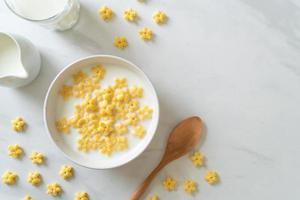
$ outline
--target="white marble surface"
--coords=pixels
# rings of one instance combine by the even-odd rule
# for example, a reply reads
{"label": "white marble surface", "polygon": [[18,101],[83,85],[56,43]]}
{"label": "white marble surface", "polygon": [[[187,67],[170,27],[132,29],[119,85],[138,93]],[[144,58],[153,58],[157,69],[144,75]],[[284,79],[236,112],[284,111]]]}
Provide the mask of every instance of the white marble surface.
{"label": "white marble surface", "polygon": [[[61,199],[73,199],[73,193],[78,190],[86,190],[90,195],[92,200],[126,200],[135,188],[157,163],[162,154],[168,132],[180,120],[191,115],[199,115],[204,119],[206,127],[206,135],[200,148],[207,157],[207,168],[216,170],[221,174],[222,183],[212,188],[203,181],[204,168],[194,169],[185,157],[171,164],[158,176],[146,193],[156,193],[163,199],[181,200],[202,199],[211,200],[224,199],[237,200],[270,199],[275,200],[299,198],[300,138],[299,130],[300,118],[300,0],[240,0],[160,1],[150,0],[144,5],[134,0],[113,1],[105,0],[83,0],[80,23],[73,30],[61,33],[50,31],[39,26],[19,19],[7,10],[2,1],[0,5],[0,30],[21,34],[31,39],[41,51],[43,63],[40,75],[31,85],[16,90],[0,88],[0,174],[7,169],[15,170],[21,176],[18,185],[13,187],[0,186],[0,199],[15,200],[20,199],[25,193],[29,193],[37,199],[53,199],[45,195],[45,183],[38,190],[26,184],[26,175],[29,170],[37,169],[26,158],[21,161],[10,159],[6,154],[7,144],[18,143],[24,146],[27,154],[32,150],[39,150],[47,154],[47,166],[37,168],[42,172],[45,182],[56,181],[61,183],[65,191]],[[52,79],[65,65],[77,59],[92,54],[111,54],[120,56],[130,60],[142,68],[149,76],[157,89],[161,105],[161,120],[156,136],[146,152],[132,162],[120,168],[102,171],[89,170],[75,165],[77,178],[69,182],[61,181],[57,175],[60,164],[70,163],[55,147],[46,134],[42,118],[42,109],[45,93]],[[23,116],[29,123],[28,131],[24,134],[14,134],[10,128],[10,120],[19,115]],[[110,23],[105,23],[97,18],[97,8],[104,4],[108,5],[117,13],[117,17]],[[193,178],[199,182],[199,191],[193,198],[183,194],[181,183],[186,178]],[[125,23],[121,16],[121,11],[128,7],[136,8],[142,18],[137,25]],[[169,193],[163,191],[160,182],[168,174],[173,176],[179,181],[180,185],[177,191]],[[138,27],[149,26],[157,34],[153,43],[143,43],[137,36]],[[151,13],[157,9],[164,10],[171,18],[166,26],[157,26],[151,22]],[[116,49],[111,45],[114,35],[123,35],[128,38],[130,45],[124,52]]]}

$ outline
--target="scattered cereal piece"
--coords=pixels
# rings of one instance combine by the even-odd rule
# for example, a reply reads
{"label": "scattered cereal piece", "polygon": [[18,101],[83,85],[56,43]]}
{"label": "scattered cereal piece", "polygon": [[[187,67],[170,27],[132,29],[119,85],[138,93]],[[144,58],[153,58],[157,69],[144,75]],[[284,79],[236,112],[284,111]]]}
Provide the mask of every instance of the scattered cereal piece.
{"label": "scattered cereal piece", "polygon": [[61,168],[59,172],[59,174],[62,178],[66,180],[72,178],[73,176],[73,168],[70,166],[63,165],[62,167],[61,165]]}
{"label": "scattered cereal piece", "polygon": [[22,120],[24,119],[20,117],[16,117],[15,119],[11,121],[13,130],[17,132],[23,132],[25,130],[26,126],[26,124],[24,120]]}
{"label": "scattered cereal piece", "polygon": [[44,163],[44,155],[42,153],[38,152],[32,152],[30,156],[30,159],[34,165],[35,164],[40,165]]}
{"label": "scattered cereal piece", "polygon": [[131,100],[127,105],[128,106],[128,110],[131,112],[134,112],[138,110],[139,108],[139,101],[135,100]]}
{"label": "scattered cereal piece", "polygon": [[139,119],[136,113],[128,113],[126,116],[126,123],[129,125],[136,126],[138,124],[139,120]]}
{"label": "scattered cereal piece", "polygon": [[136,11],[130,8],[130,9],[125,10],[123,15],[124,19],[130,22],[132,22],[136,20],[138,16],[138,15]]}
{"label": "scattered cereal piece", "polygon": [[156,195],[150,195],[152,196],[148,196],[147,200],[159,200],[159,197]]}
{"label": "scattered cereal piece", "polygon": [[133,98],[141,98],[143,95],[143,89],[142,88],[137,86],[133,86],[130,90],[130,93]]}
{"label": "scattered cereal piece", "polygon": [[78,192],[74,194],[76,195],[75,196],[74,200],[89,200],[89,195],[85,192]]}
{"label": "scattered cereal piece", "polygon": [[115,37],[114,42],[114,44],[117,48],[122,49],[126,48],[128,46],[127,39],[124,37]]}
{"label": "scattered cereal piece", "polygon": [[141,120],[145,120],[153,118],[152,117],[153,110],[148,106],[146,105],[144,106],[138,110],[139,116]]}
{"label": "scattered cereal piece", "polygon": [[140,126],[137,126],[133,128],[133,135],[138,138],[140,139],[144,137],[146,131],[145,131],[144,127]]}
{"label": "scattered cereal piece", "polygon": [[66,118],[62,118],[62,119],[57,120],[55,124],[56,126],[57,131],[61,133],[66,133],[66,134],[70,132],[70,125],[67,119]]}
{"label": "scattered cereal piece", "polygon": [[60,185],[56,183],[51,183],[47,185],[47,192],[46,192],[47,194],[52,196],[54,197],[59,196],[62,192],[63,191]]}
{"label": "scattered cereal piece", "polygon": [[69,99],[73,94],[72,88],[73,90],[72,86],[64,85],[63,85],[61,89],[59,91],[59,95],[61,95],[65,101]]}
{"label": "scattered cereal piece", "polygon": [[153,18],[154,22],[156,22],[158,24],[164,24],[166,21],[167,17],[165,13],[161,11],[156,11],[155,13],[154,11]]}
{"label": "scattered cereal piece", "polygon": [[30,172],[27,177],[27,182],[34,186],[38,186],[40,185],[42,181],[42,177],[40,173],[36,172]]}
{"label": "scattered cereal piece", "polygon": [[190,157],[190,159],[195,167],[199,167],[203,165],[204,161],[204,157],[202,153],[197,151],[198,152],[194,152]]}
{"label": "scattered cereal piece", "polygon": [[153,35],[152,30],[149,30],[151,29],[144,27],[146,28],[143,28],[139,30],[139,34],[140,38],[147,41],[147,40],[151,40]]}
{"label": "scattered cereal piece", "polygon": [[103,78],[105,74],[105,70],[102,65],[97,65],[93,67],[92,66],[91,72],[92,70],[93,75],[98,78],[103,79]]}
{"label": "scattered cereal piece", "polygon": [[27,195],[22,199],[25,200],[33,200],[33,198],[31,196]]}
{"label": "scattered cereal piece", "polygon": [[115,128],[117,133],[121,135],[128,133],[128,129],[127,125],[120,123],[118,124],[116,124]]}
{"label": "scattered cereal piece", "polygon": [[194,194],[192,193],[196,192],[197,188],[197,183],[194,181],[190,180],[186,180],[185,182],[184,180],[184,186],[183,184],[184,190],[185,192],[189,194]]}
{"label": "scattered cereal piece", "polygon": [[106,6],[102,6],[99,10],[99,13],[101,17],[104,21],[108,21],[111,20],[114,15],[113,11],[112,10],[112,9]]}
{"label": "scattered cereal piece", "polygon": [[213,171],[207,171],[205,175],[205,181],[211,185],[213,185],[219,182],[219,174],[218,176],[217,172]]}
{"label": "scattered cereal piece", "polygon": [[5,184],[9,185],[13,185],[17,182],[18,176],[16,173],[10,171],[6,171],[2,176],[2,182]]}
{"label": "scattered cereal piece", "polygon": [[73,75],[73,81],[76,85],[77,84],[83,81],[87,78],[87,74],[83,73],[85,72],[79,71],[77,73]]}
{"label": "scattered cereal piece", "polygon": [[175,179],[169,176],[168,177],[167,176],[163,182],[164,189],[168,191],[173,191],[175,189],[176,185],[177,184]]}
{"label": "scattered cereal piece", "polygon": [[127,79],[125,78],[115,78],[114,82],[115,80],[115,82],[113,86],[113,88],[116,88],[114,89],[118,88],[122,88],[127,87]]}
{"label": "scattered cereal piece", "polygon": [[116,147],[115,146],[116,150],[120,151],[124,150],[128,148],[128,141],[126,137],[118,137],[115,139]]}
{"label": "scattered cereal piece", "polygon": [[20,158],[23,154],[23,149],[17,144],[13,145],[9,145],[8,148],[8,152],[9,156],[13,157],[14,158]]}

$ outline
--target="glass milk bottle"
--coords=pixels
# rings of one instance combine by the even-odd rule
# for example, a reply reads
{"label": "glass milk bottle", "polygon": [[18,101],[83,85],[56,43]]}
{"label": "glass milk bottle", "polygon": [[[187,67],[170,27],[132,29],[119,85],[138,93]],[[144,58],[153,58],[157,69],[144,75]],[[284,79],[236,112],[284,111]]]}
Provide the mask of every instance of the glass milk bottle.
{"label": "glass milk bottle", "polygon": [[80,5],[78,0],[4,0],[9,9],[18,16],[29,21],[35,22],[43,25],[49,28],[63,31],[71,28],[75,25],[79,18]]}

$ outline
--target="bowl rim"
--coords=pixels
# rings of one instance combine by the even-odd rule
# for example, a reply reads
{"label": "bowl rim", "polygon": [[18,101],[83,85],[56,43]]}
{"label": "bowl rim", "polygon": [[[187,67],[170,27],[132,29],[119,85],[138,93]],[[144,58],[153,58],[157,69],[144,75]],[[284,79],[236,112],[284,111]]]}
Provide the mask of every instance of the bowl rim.
{"label": "bowl rim", "polygon": [[[80,166],[90,169],[100,170],[107,169],[111,169],[115,168],[120,167],[130,162],[140,156],[147,148],[153,139],[157,131],[158,126],[160,117],[160,112],[159,101],[156,90],[151,81],[149,77],[145,74],[143,70],[133,63],[121,57],[112,55],[104,54],[98,54],[89,56],[81,58],[80,58],[72,62],[62,69],[55,77],[52,81],[48,88],[45,98],[43,108],[43,119],[47,134],[50,139],[54,144],[60,152],[62,152],[65,157],[74,163]],[[155,119],[153,133],[151,137],[147,142],[142,148],[141,147],[138,153],[137,153],[129,159],[124,160],[124,162],[118,163],[114,165],[110,166],[102,167],[89,166],[75,160],[61,149],[55,141],[52,135],[48,125],[47,113],[48,111],[48,102],[50,94],[51,91],[57,80],[66,70],[74,65],[79,62],[83,61],[84,60],[93,59],[95,58],[108,58],[118,60],[127,64],[128,64],[144,76],[144,77],[149,84],[150,88],[153,90],[153,94],[156,102],[155,103],[157,106],[157,118]]]}

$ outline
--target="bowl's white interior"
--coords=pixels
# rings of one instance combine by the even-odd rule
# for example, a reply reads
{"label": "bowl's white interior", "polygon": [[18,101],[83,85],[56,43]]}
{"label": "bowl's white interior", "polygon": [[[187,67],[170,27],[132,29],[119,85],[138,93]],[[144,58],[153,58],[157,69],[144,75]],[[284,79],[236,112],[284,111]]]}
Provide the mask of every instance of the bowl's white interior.
{"label": "bowl's white interior", "polygon": [[[93,56],[78,61],[68,66],[61,72],[58,75],[52,83],[48,92],[45,102],[44,114],[46,126],[51,137],[55,143],[64,153],[68,158],[79,164],[90,168],[101,169],[116,167],[125,164],[139,155],[147,147],[154,135],[157,127],[159,115],[159,107],[156,93],[151,83],[144,73],[141,70],[131,63],[123,59],[112,56]],[[70,104],[63,104],[63,99],[57,94],[62,85],[67,83],[71,76],[79,70],[85,70],[95,64],[102,64],[105,68],[107,72],[104,79],[100,82],[101,86],[113,83],[113,77],[126,77],[128,82],[129,86],[136,85],[142,86],[144,90],[144,96],[141,101],[141,104],[146,104],[153,108],[154,111],[152,119],[144,124],[147,128],[147,133],[143,139],[139,140],[129,136],[129,149],[123,152],[116,153],[111,157],[105,156],[97,152],[91,153],[83,153],[77,150],[76,145],[76,139],[78,135],[75,130],[72,130],[71,134],[67,135],[56,132],[55,123],[56,119],[64,116],[68,118],[70,117],[70,111],[72,110],[74,103],[81,101],[79,100],[72,100]]]}

